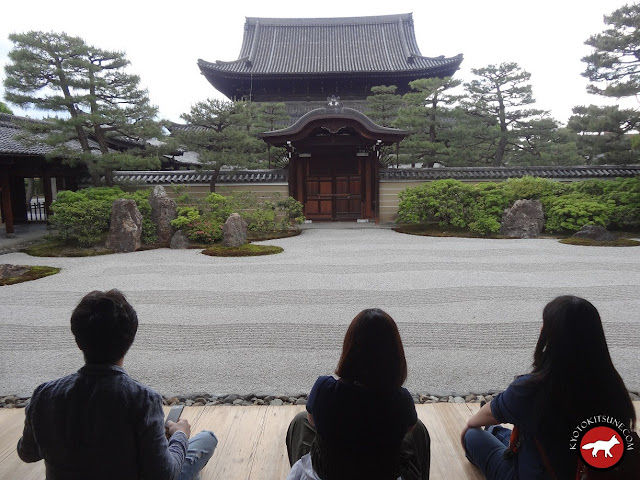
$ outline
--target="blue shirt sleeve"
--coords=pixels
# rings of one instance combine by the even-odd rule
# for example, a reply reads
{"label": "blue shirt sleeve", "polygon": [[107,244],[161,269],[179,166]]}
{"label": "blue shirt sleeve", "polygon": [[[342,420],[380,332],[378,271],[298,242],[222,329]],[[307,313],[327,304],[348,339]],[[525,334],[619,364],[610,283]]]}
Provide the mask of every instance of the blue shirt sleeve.
{"label": "blue shirt sleeve", "polygon": [[415,425],[416,425],[418,418],[414,400],[410,393],[407,389],[403,387],[402,390],[403,397],[403,401],[406,402],[406,417],[405,417],[407,424],[407,429]]}
{"label": "blue shirt sleeve", "polygon": [[318,377],[311,390],[307,398],[306,408],[307,412],[313,415],[314,408],[316,403],[319,392],[326,380],[330,378],[334,378],[330,376],[322,376]]}
{"label": "blue shirt sleeve", "polygon": [[491,411],[496,420],[502,423],[510,423],[523,427],[531,421],[531,410],[536,391],[535,386],[526,383],[531,377],[529,374],[518,378],[511,383],[504,392],[497,395],[490,404]]}
{"label": "blue shirt sleeve", "polygon": [[34,392],[28,404],[25,409],[25,420],[23,434],[19,440],[17,446],[17,453],[21,460],[28,463],[37,462],[43,458],[41,454],[40,449],[35,439],[32,427],[32,411],[38,400],[40,392],[44,385],[44,384],[38,387]]}

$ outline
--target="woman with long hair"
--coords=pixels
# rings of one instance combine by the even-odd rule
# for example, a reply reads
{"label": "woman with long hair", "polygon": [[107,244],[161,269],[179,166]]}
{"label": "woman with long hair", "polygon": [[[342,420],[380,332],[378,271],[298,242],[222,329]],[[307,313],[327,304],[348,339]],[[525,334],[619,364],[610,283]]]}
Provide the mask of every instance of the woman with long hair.
{"label": "woman with long hair", "polygon": [[388,314],[378,309],[367,309],[359,313],[352,321],[345,335],[342,352],[334,376],[322,376],[317,379],[308,397],[306,411],[296,416],[289,427],[286,443],[292,469],[287,479],[292,480],[305,479],[318,480],[355,479],[396,480],[400,475],[405,480],[429,479],[430,453],[430,438],[425,426],[418,420],[413,400],[409,392],[402,386],[407,376],[407,366],[402,343],[396,324]]}
{"label": "woman with long hair", "polygon": [[[633,431],[636,418],[634,408],[627,390],[610,357],[599,313],[589,301],[574,296],[560,296],[548,303],[543,311],[543,322],[535,351],[531,373],[517,377],[505,391],[497,396],[470,418],[461,438],[468,459],[481,470],[487,479],[575,479],[578,465],[578,449],[570,449],[570,440],[577,426],[586,420],[599,415],[612,416]],[[498,426],[483,430],[478,427],[496,425],[500,423],[513,423],[518,429],[514,431]]]}

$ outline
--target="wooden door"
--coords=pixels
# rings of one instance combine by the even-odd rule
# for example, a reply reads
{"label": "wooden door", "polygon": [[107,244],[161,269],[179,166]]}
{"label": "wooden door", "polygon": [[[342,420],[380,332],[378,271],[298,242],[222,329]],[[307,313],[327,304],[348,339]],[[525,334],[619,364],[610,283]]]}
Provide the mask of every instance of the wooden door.
{"label": "wooden door", "polygon": [[363,183],[359,160],[355,158],[339,159],[323,158],[309,160],[305,180],[305,216],[312,220],[354,220],[363,217]]}

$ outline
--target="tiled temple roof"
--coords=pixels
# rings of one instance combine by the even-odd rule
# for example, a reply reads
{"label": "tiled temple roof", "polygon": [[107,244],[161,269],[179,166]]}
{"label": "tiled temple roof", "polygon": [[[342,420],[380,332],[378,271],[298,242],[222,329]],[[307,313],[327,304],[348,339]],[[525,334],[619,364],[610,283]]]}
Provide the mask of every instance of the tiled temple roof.
{"label": "tiled temple roof", "polygon": [[555,179],[559,180],[627,177],[640,176],[640,166],[577,166],[569,167],[551,166],[547,167],[541,166],[506,167],[454,167],[421,169],[384,169],[380,171],[380,180],[386,180],[409,181],[416,180],[430,181],[444,179],[471,180],[502,180],[527,176]]}
{"label": "tiled temple roof", "polygon": [[[114,178],[116,182],[128,182],[154,185],[169,184],[208,184],[211,179],[211,174],[202,171],[188,170],[181,170],[179,171],[120,171],[116,172]],[[287,170],[254,170],[248,171],[238,170],[236,171],[221,171],[217,179],[217,184],[232,183],[287,183]]]}
{"label": "tiled temple roof", "polygon": [[[486,180],[501,180],[530,176],[560,180],[574,180],[640,176],[640,165],[628,166],[527,167],[458,167],[423,169],[380,169],[380,180],[391,181],[430,181],[444,179],[452,179],[473,181]],[[179,171],[120,171],[115,173],[115,181],[120,182],[128,182],[153,185],[180,184],[208,184],[212,174],[194,170],[181,170]],[[217,180],[218,184],[249,183],[288,183],[287,169],[279,170],[242,170],[221,172]]]}
{"label": "tiled temple roof", "polygon": [[368,74],[387,72],[412,74],[417,71],[422,76],[439,76],[452,75],[458,68],[463,58],[461,54],[451,58],[422,56],[416,40],[412,14],[339,18],[246,18],[243,41],[239,58],[234,61],[223,61],[209,62],[199,59],[198,64],[203,74],[225,73],[231,75],[315,75],[364,73]]}
{"label": "tiled temple roof", "polygon": [[[47,144],[39,138],[39,134],[33,133],[23,127],[23,123],[41,124],[45,124],[45,120],[40,120],[2,113],[0,113],[0,156],[44,156],[54,151],[54,147]],[[72,140],[65,143],[69,149],[80,151],[81,147],[78,141]],[[98,152],[100,148],[96,141],[89,139],[89,144],[91,148]],[[25,139],[20,139],[21,135]]]}

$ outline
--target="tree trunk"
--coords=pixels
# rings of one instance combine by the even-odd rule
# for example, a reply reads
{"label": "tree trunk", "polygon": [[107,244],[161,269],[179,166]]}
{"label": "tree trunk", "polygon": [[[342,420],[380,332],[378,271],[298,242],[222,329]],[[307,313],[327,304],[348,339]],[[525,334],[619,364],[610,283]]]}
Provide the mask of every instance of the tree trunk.
{"label": "tree trunk", "polygon": [[211,177],[209,185],[210,191],[211,193],[215,193],[217,178],[218,178],[220,169],[218,168],[212,171],[211,172]]}

